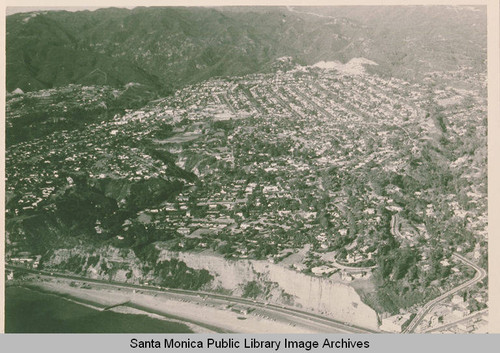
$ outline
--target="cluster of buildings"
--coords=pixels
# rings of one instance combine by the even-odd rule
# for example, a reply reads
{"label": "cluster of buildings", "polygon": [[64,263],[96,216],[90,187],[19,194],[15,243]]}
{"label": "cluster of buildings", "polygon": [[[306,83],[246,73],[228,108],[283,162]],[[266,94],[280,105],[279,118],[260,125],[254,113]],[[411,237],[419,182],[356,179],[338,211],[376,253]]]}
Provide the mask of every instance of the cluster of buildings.
{"label": "cluster of buildings", "polygon": [[457,294],[451,296],[434,308],[424,319],[417,328],[415,332],[420,333],[488,333],[488,312],[487,308],[488,298],[487,288],[482,288],[478,290],[470,290]]}
{"label": "cluster of buildings", "polygon": [[[428,115],[428,86],[365,74],[351,75],[335,71],[300,67],[294,70],[272,74],[257,74],[231,79],[215,79],[179,90],[172,96],[151,103],[141,109],[74,131],[57,131],[47,137],[18,144],[9,148],[7,155],[7,217],[19,217],[35,213],[41,206],[46,212],[54,208],[49,198],[74,186],[74,181],[66,174],[81,173],[92,180],[107,179],[125,180],[132,183],[150,179],[172,180],[178,168],[195,175],[197,180],[182,180],[182,190],[174,195],[173,199],[150,206],[124,222],[124,232],[134,223],[165,230],[177,235],[171,245],[176,249],[212,249],[230,258],[254,258],[280,262],[309,243],[311,254],[334,254],[329,260],[313,256],[298,258],[295,268],[320,276],[330,276],[343,266],[373,267],[381,241],[388,231],[387,216],[399,215],[411,201],[419,206],[415,211],[419,217],[438,217],[433,211],[446,201],[457,219],[467,219],[470,230],[480,235],[485,231],[486,219],[480,210],[485,204],[484,171],[479,158],[474,159],[477,169],[464,171],[470,163],[469,157],[455,160],[450,167],[462,171],[466,179],[466,199],[454,194],[440,195],[435,189],[409,193],[394,184],[398,176],[407,175],[413,163],[421,163],[422,152],[437,130]],[[458,138],[465,133],[480,134],[486,127],[478,126],[474,132],[467,132],[467,124],[485,113],[485,101],[478,95],[469,95],[470,109],[461,108],[463,93],[445,87],[432,96],[446,106],[443,114],[456,114],[447,120],[449,138]],[[408,221],[407,227],[393,232],[400,242],[415,245],[419,237],[429,240],[431,236],[423,223],[413,224]],[[390,332],[404,326],[405,315],[383,324]],[[7,120],[16,118],[15,98],[8,99]],[[354,274],[342,271],[342,279],[351,281]],[[125,196],[116,203],[123,206],[127,201]],[[116,234],[117,240],[124,240],[125,234]],[[419,250],[425,255],[425,243]],[[103,227],[96,224],[96,233]]]}

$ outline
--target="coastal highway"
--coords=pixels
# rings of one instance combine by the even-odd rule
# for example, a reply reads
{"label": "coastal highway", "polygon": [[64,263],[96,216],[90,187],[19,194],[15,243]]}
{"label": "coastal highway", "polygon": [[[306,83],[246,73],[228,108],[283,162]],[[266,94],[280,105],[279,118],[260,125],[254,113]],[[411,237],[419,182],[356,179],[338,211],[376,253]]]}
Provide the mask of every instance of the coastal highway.
{"label": "coastal highway", "polygon": [[479,267],[475,264],[461,255],[454,253],[453,256],[457,259],[468,265],[473,268],[476,272],[475,276],[471,279],[430,301],[423,306],[408,326],[402,333],[412,333],[417,327],[421,322],[425,316],[429,313],[434,306],[445,299],[461,290],[471,286],[482,280],[486,277],[487,273],[485,270]]}
{"label": "coastal highway", "polygon": [[213,293],[170,288],[162,288],[150,286],[92,279],[79,276],[25,268],[5,264],[6,270],[21,271],[33,274],[84,282],[119,288],[128,288],[155,293],[161,293],[173,295],[178,298],[183,298],[188,300],[203,301],[205,304],[224,305],[244,305],[249,308],[253,309],[262,316],[275,320],[279,320],[292,325],[298,324],[309,328],[319,332],[344,333],[377,333],[377,331],[357,326],[347,324],[322,315],[290,307],[262,302],[255,300]]}

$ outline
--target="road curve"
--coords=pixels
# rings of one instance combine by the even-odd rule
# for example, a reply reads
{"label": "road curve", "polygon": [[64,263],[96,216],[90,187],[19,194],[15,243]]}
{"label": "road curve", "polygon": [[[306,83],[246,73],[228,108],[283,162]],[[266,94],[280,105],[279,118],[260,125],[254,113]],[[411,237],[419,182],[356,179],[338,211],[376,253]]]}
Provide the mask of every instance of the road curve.
{"label": "road curve", "polygon": [[475,276],[471,279],[430,301],[423,306],[408,326],[402,333],[412,333],[434,306],[443,300],[459,291],[463,289],[471,286],[484,279],[487,274],[486,270],[482,269],[472,262],[461,255],[454,253],[453,256],[467,265],[471,266],[476,272]]}

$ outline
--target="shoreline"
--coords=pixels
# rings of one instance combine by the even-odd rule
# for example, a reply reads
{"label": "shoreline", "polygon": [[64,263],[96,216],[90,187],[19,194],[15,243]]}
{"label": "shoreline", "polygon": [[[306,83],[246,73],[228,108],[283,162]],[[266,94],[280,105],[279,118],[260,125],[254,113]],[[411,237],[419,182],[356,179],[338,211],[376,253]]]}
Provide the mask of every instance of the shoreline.
{"label": "shoreline", "polygon": [[[19,284],[8,286],[6,287],[17,287],[55,297],[98,311],[102,311],[106,310],[106,306],[101,303],[92,301],[51,290],[30,283],[28,284]],[[111,311],[124,314],[139,315],[145,315],[151,318],[164,321],[182,324],[188,327],[195,333],[211,333],[216,332],[201,326],[199,326],[194,323],[171,317],[165,314],[155,314],[155,313],[126,306],[119,306],[107,310]]]}
{"label": "shoreline", "polygon": [[134,304],[131,305],[127,304],[107,309],[108,306],[98,301],[89,300],[80,296],[59,292],[55,290],[46,288],[38,283],[27,282],[29,283],[12,285],[10,287],[19,287],[28,290],[52,296],[99,311],[103,311],[107,310],[119,313],[135,315],[145,315],[151,318],[185,325],[195,333],[211,333],[218,332],[216,329],[212,330],[201,323],[198,324],[189,320],[184,320],[181,318],[158,311],[154,311],[144,307],[141,310],[138,305]]}
{"label": "shoreline", "polygon": [[104,284],[93,284],[82,287],[86,282],[42,276],[39,278],[9,284],[13,286],[17,286],[57,296],[63,299],[101,311],[110,306],[121,305],[108,309],[119,313],[147,315],[152,318],[184,324],[195,333],[311,333],[318,332],[307,325],[287,322],[276,317],[269,317],[239,305],[230,305],[221,301],[217,303],[199,296],[186,299],[174,294],[155,292],[148,290],[137,290]]}

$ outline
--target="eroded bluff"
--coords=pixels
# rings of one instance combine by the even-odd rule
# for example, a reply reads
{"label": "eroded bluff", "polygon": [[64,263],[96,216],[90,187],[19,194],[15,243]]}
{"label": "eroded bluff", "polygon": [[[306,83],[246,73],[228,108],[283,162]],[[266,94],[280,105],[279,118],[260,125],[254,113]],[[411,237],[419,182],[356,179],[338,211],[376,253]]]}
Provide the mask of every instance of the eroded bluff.
{"label": "eroded bluff", "polygon": [[90,251],[84,247],[55,250],[43,263],[44,268],[49,269],[66,270],[92,278],[135,283],[144,283],[196,290],[217,291],[238,296],[245,296],[276,303],[291,305],[327,315],[337,320],[373,329],[378,329],[378,321],[376,312],[362,301],[360,297],[351,286],[333,281],[327,278],[313,277],[266,261],[256,260],[245,260],[233,261],[208,253],[173,252],[162,248],[161,244],[157,244],[157,256],[154,262],[144,262],[137,257],[132,250],[115,248],[110,246]]}

